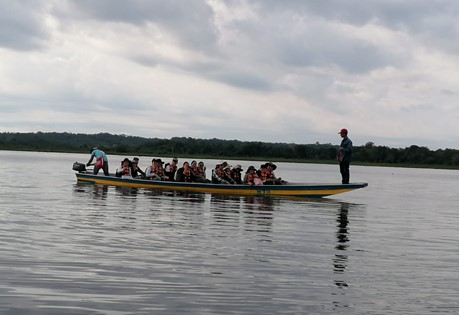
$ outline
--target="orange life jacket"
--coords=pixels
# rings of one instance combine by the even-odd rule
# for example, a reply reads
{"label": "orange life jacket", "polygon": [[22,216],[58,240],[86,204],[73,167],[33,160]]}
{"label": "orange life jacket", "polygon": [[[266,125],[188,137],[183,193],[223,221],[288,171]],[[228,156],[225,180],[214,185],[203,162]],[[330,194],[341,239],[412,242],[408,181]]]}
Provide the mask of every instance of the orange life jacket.
{"label": "orange life jacket", "polygon": [[267,180],[268,176],[268,174],[267,170],[260,170],[260,175],[259,173],[260,177],[259,175],[260,178],[263,182]]}
{"label": "orange life jacket", "polygon": [[163,177],[164,173],[164,171],[162,167],[163,166],[155,165],[154,168],[154,173],[160,177]]}
{"label": "orange life jacket", "polygon": [[251,184],[252,185],[254,184],[254,180],[255,176],[252,174],[247,174],[246,178],[247,184]]}
{"label": "orange life jacket", "polygon": [[184,168],[183,173],[183,181],[186,182],[191,182],[191,170],[188,168],[186,171]]}

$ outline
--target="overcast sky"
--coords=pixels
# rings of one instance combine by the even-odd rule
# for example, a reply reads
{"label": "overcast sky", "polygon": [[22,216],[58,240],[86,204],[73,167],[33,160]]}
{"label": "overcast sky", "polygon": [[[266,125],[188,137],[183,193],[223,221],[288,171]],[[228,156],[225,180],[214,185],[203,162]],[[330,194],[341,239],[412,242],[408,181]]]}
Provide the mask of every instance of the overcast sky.
{"label": "overcast sky", "polygon": [[37,132],[108,133],[161,138],[181,137],[230,139],[305,144],[316,142],[339,144],[338,130],[346,127],[355,145],[363,145],[368,142],[401,149],[414,144],[432,149],[459,148],[458,131],[459,113],[459,1],[455,0],[199,0],[78,0],[18,1],[0,0],[0,132]]}

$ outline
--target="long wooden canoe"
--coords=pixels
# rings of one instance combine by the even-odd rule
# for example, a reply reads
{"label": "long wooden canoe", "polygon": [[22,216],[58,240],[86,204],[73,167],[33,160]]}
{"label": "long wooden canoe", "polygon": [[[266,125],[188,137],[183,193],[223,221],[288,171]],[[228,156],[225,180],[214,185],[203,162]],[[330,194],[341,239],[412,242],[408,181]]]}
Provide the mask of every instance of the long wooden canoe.
{"label": "long wooden canoe", "polygon": [[280,185],[258,185],[254,186],[248,185],[228,184],[194,183],[160,181],[156,181],[141,179],[125,178],[121,178],[113,176],[95,175],[78,171],[76,175],[78,182],[86,182],[103,185],[117,186],[137,188],[154,189],[184,191],[206,193],[257,196],[283,196],[313,198],[318,198],[347,192],[368,186],[368,183],[334,184],[291,183]]}

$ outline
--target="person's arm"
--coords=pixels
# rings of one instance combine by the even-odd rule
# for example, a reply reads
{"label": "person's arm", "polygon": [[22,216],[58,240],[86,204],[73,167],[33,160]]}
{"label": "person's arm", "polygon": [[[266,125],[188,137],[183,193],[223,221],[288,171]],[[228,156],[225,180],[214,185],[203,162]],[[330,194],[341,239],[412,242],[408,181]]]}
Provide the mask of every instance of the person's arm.
{"label": "person's arm", "polygon": [[235,182],[231,176],[227,175],[229,174],[224,173],[224,177],[223,179],[227,181],[227,182],[231,184],[235,184]]}
{"label": "person's arm", "polygon": [[90,166],[90,165],[92,162],[94,158],[94,155],[91,154],[91,156],[89,160],[86,165],[86,166]]}
{"label": "person's arm", "polygon": [[212,178],[215,179],[215,180],[220,182],[222,179],[217,173],[216,169],[213,169],[212,172]]}
{"label": "person's arm", "polygon": [[175,177],[175,181],[179,182],[183,182],[183,168],[181,168],[177,170],[176,173]]}
{"label": "person's arm", "polygon": [[146,170],[146,177],[150,178],[154,178],[156,176],[152,171],[152,167],[148,167]]}
{"label": "person's arm", "polygon": [[122,176],[124,172],[123,173],[123,168],[121,167],[122,168],[117,168],[115,172],[115,176],[118,177],[122,177]]}
{"label": "person's arm", "polygon": [[348,139],[346,139],[342,144],[340,148],[343,153],[347,153],[351,152],[353,147],[352,146],[352,142]]}
{"label": "person's arm", "polygon": [[247,173],[244,175],[243,184],[247,184],[252,185],[252,183],[249,183],[248,180],[248,174]]}

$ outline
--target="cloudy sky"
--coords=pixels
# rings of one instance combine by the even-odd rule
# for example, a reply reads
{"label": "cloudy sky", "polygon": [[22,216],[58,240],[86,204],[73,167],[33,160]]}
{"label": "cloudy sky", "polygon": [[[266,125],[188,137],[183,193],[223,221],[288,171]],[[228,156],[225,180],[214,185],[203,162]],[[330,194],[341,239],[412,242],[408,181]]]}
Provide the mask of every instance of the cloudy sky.
{"label": "cloudy sky", "polygon": [[196,0],[16,0],[0,0],[0,131],[23,132],[50,131],[80,133],[108,133],[161,138],[181,137],[233,139],[252,141],[307,143],[339,143],[338,129],[347,128],[355,145],[363,145],[370,141],[376,144],[402,148],[414,144],[431,148],[459,148],[459,138],[455,135],[459,119],[459,0]]}

